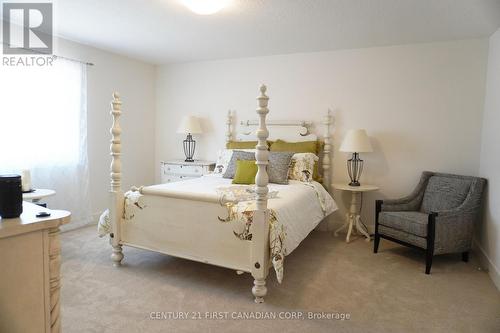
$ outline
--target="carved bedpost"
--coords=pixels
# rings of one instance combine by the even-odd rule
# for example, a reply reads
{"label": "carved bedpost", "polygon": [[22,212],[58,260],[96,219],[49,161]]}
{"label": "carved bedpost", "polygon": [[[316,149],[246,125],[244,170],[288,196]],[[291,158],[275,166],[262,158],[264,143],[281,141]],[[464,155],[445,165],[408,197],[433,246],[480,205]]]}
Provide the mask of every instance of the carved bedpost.
{"label": "carved bedpost", "polygon": [[232,138],[231,126],[232,124],[232,114],[231,110],[228,110],[227,115],[226,126],[227,124],[226,137],[226,144],[230,142]]}
{"label": "carved bedpost", "polygon": [[112,136],[110,148],[111,159],[110,174],[111,179],[109,216],[112,230],[110,241],[113,249],[111,256],[114,266],[119,266],[123,258],[122,247],[120,243],[120,239],[121,235],[120,230],[120,226],[123,209],[123,193],[121,189],[121,129],[119,121],[119,117],[121,116],[121,103],[119,93],[115,92],[111,104],[112,109],[111,114],[113,118],[113,123],[110,132]]}
{"label": "carved bedpost", "polygon": [[267,107],[269,98],[266,95],[266,86],[262,85],[260,88],[261,95],[257,98],[259,106],[256,111],[259,116],[259,127],[257,131],[258,143],[256,147],[256,163],[258,167],[258,171],[255,178],[257,198],[257,209],[254,213],[252,228],[252,275],[254,278],[254,284],[252,291],[256,303],[262,303],[267,292],[266,281],[269,265],[269,212],[267,208],[268,194],[268,184],[269,178],[267,173],[267,169],[269,155],[267,143],[267,139],[269,135],[266,125],[266,117],[269,111]]}
{"label": "carved bedpost", "polygon": [[329,191],[331,184],[331,155],[330,157],[331,151],[331,135],[330,128],[332,123],[332,119],[331,110],[328,110],[327,114],[324,119],[323,123],[325,127],[324,138],[324,147],[322,167],[323,167],[323,184],[325,188]]}

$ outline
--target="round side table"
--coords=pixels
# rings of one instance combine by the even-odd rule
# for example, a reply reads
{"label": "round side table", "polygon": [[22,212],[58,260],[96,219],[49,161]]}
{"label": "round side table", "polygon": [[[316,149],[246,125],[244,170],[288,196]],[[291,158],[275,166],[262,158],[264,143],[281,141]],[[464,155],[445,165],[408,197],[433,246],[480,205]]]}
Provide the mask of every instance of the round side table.
{"label": "round side table", "polygon": [[49,189],[35,189],[33,192],[23,193],[23,200],[31,201],[33,203],[38,204],[41,199],[55,195],[57,193],[53,190]]}
{"label": "round side table", "polygon": [[357,231],[366,237],[366,241],[369,242],[370,240],[370,236],[367,231],[362,227],[360,212],[361,196],[363,192],[375,191],[379,189],[377,186],[371,185],[351,186],[347,184],[341,183],[336,183],[332,184],[333,189],[344,191],[351,191],[351,199],[350,208],[348,213],[346,213],[346,222],[339,228],[334,232],[334,235],[337,236],[339,231],[348,228],[348,230],[346,238],[346,242],[349,243],[351,234],[353,231],[353,225]]}

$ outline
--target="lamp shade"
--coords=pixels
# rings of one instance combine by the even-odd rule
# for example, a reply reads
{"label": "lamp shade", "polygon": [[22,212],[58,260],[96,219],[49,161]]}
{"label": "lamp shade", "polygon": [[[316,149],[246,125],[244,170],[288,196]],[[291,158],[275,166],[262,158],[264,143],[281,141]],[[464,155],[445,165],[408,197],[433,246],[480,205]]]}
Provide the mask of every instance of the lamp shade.
{"label": "lamp shade", "polygon": [[355,153],[372,152],[373,150],[368,136],[364,129],[353,129],[349,130],[342,143],[339,150],[342,152],[350,152]]}
{"label": "lamp shade", "polygon": [[184,117],[177,131],[178,133],[187,134],[198,134],[202,133],[202,131],[199,120],[197,117],[189,115]]}

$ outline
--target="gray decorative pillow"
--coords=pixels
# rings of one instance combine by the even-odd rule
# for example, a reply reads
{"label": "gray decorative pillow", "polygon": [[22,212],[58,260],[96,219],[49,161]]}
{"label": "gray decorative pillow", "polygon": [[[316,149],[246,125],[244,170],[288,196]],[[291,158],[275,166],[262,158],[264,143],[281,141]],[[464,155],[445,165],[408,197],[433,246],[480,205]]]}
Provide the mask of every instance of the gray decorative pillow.
{"label": "gray decorative pillow", "polygon": [[234,150],[229,163],[224,174],[223,173],[223,178],[234,178],[236,170],[236,161],[239,160],[255,160],[255,153],[253,152],[247,152],[238,150]]}
{"label": "gray decorative pillow", "polygon": [[269,157],[268,173],[269,177],[269,182],[271,183],[284,184],[288,184],[288,179],[289,169],[292,159],[294,152],[270,152]]}

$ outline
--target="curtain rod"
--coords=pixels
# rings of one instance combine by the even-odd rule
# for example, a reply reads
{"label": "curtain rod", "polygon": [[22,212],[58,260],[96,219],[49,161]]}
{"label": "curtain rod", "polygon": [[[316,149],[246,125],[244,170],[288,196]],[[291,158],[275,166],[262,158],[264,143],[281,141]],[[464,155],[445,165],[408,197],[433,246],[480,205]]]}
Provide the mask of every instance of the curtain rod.
{"label": "curtain rod", "polygon": [[[24,48],[20,48],[20,49],[32,52],[31,54],[36,55],[38,54],[50,56],[51,55],[56,58],[59,58],[64,59],[70,61],[76,62],[89,66],[94,66],[94,63],[83,61],[76,59],[63,56],[55,54],[50,54],[41,52],[37,53],[32,51],[32,50]],[[10,47],[11,45],[6,43],[2,43],[3,45],[7,45]]]}
{"label": "curtain rod", "polygon": [[67,57],[54,54],[53,55],[54,57],[64,59],[70,61],[76,62],[89,66],[94,66],[94,63],[83,61],[76,59]]}

